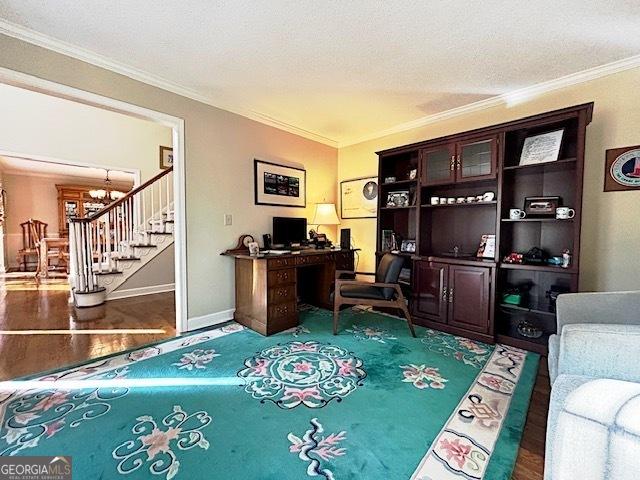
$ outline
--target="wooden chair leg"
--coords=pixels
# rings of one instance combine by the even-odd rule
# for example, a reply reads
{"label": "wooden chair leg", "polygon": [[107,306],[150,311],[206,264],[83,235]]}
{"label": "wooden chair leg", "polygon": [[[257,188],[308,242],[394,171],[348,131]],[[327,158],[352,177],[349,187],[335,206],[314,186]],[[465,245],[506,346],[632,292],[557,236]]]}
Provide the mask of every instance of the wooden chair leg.
{"label": "wooden chair leg", "polygon": [[396,301],[398,306],[402,311],[408,323],[409,328],[411,333],[415,339],[416,335],[411,316],[407,307],[404,296],[400,287],[398,285],[397,290],[397,299]]}

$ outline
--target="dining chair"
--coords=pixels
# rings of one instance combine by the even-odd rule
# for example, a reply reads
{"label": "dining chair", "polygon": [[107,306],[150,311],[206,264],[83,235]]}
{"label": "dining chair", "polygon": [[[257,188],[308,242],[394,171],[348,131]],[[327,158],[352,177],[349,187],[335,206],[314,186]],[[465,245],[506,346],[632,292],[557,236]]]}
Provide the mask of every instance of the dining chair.
{"label": "dining chair", "polygon": [[[344,270],[337,270],[335,280],[335,290],[332,295],[334,300],[333,327],[333,335],[337,334],[340,310],[341,305],[365,305],[375,307],[395,308],[402,311],[407,321],[412,337],[416,336],[411,316],[408,310],[407,304],[401,288],[398,282],[401,271],[404,265],[405,258],[391,253],[385,253],[379,263],[375,275],[375,283],[354,280],[355,272]],[[345,276],[352,276],[346,280]]]}
{"label": "dining chair", "polygon": [[29,220],[20,224],[22,235],[22,248],[18,250],[16,256],[20,271],[27,271],[30,256],[38,258],[38,249],[36,243],[39,238],[46,237],[47,233],[47,224],[38,220],[29,219]]}

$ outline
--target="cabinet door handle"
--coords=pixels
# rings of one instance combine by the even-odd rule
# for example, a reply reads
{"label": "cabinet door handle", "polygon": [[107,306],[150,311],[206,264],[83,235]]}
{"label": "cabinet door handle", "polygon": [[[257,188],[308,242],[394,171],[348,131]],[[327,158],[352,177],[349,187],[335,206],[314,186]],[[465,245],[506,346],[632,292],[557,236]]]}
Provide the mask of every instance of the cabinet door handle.
{"label": "cabinet door handle", "polygon": [[446,287],[446,285],[443,289],[442,296],[442,300],[445,304],[447,301],[447,297],[448,291]]}
{"label": "cabinet door handle", "polygon": [[455,170],[456,160],[456,156],[454,155],[452,155],[450,161],[450,171],[454,171]]}
{"label": "cabinet door handle", "polygon": [[449,303],[453,303],[454,299],[454,289],[452,286],[449,290]]}
{"label": "cabinet door handle", "polygon": [[461,170],[461,164],[460,155],[458,155],[457,158],[457,170]]}

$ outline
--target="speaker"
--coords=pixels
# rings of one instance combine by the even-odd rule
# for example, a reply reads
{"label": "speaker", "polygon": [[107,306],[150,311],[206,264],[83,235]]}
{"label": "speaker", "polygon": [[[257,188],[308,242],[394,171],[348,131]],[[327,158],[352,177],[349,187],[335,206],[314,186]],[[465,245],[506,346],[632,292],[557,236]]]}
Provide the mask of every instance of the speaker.
{"label": "speaker", "polygon": [[346,228],[340,230],[340,245],[341,249],[350,249],[351,247],[351,240],[350,229]]}
{"label": "speaker", "polygon": [[266,250],[270,250],[272,247],[272,238],[270,234],[265,234],[263,235],[263,239],[264,249]]}

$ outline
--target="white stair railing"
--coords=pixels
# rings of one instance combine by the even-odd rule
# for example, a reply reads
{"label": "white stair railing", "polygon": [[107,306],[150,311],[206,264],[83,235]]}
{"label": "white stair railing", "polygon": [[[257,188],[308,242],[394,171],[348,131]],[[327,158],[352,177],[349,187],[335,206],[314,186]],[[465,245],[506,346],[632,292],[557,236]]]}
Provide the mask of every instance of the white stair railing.
{"label": "white stair railing", "polygon": [[97,275],[117,271],[117,261],[122,260],[133,259],[136,247],[150,245],[150,233],[159,232],[157,225],[164,225],[163,215],[168,215],[164,220],[169,219],[173,199],[172,180],[172,166],[99,211],[87,217],[70,219],[69,226],[70,282],[76,305],[80,303],[76,294],[91,294],[101,291]]}

